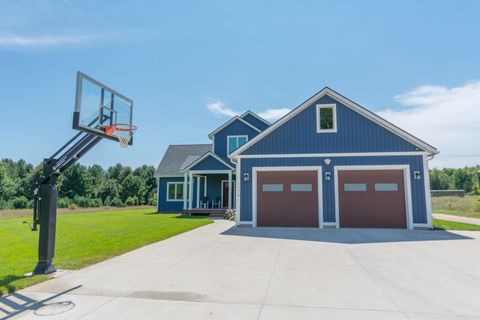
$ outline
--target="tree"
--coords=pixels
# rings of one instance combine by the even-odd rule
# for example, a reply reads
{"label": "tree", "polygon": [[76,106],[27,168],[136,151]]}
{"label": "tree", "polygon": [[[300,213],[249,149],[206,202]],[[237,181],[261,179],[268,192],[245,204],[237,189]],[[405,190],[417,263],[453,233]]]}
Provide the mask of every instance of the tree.
{"label": "tree", "polygon": [[130,175],[126,177],[121,186],[120,197],[124,203],[128,197],[137,197],[137,199],[145,199],[146,191],[145,182],[138,176]]}
{"label": "tree", "polygon": [[139,204],[149,204],[151,201],[151,197],[155,197],[157,188],[157,181],[154,175],[155,171],[155,167],[151,166],[144,165],[134,170],[132,174],[136,176],[140,177],[145,184],[145,189],[146,189],[144,198],[139,198]]}
{"label": "tree", "polygon": [[76,196],[81,196],[83,197],[87,195],[89,184],[89,178],[88,173],[85,166],[79,164],[75,164],[64,172],[62,179],[61,186],[59,189],[59,197],[67,197],[72,199]]}
{"label": "tree", "polygon": [[473,174],[471,174],[467,169],[466,171],[467,167],[463,169],[458,169],[454,171],[453,177],[454,185],[456,189],[462,189],[467,193],[471,192],[473,188]]}

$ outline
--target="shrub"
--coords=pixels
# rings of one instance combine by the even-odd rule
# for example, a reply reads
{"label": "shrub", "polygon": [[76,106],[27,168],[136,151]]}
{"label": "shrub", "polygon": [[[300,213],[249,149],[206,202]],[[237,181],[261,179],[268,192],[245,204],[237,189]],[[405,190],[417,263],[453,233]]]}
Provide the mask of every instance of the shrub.
{"label": "shrub", "polygon": [[76,204],[72,202],[72,204],[71,202],[68,206],[68,209],[73,210],[77,209],[77,205]]}
{"label": "shrub", "polygon": [[125,205],[128,206],[132,206],[136,205],[138,201],[137,201],[136,197],[128,197],[125,202]]}
{"label": "shrub", "polygon": [[86,208],[91,206],[91,199],[90,199],[86,197],[80,196],[75,196],[74,200],[72,201],[79,207]]}
{"label": "shrub", "polygon": [[0,210],[7,209],[11,209],[11,204],[8,202],[4,201],[0,201]]}
{"label": "shrub", "polygon": [[111,204],[111,200],[110,196],[107,196],[103,202],[103,205],[106,206],[110,206]]}
{"label": "shrub", "polygon": [[151,194],[153,195],[149,198],[148,202],[148,205],[155,206],[157,205],[157,198],[156,194]]}
{"label": "shrub", "polygon": [[63,198],[59,198],[57,202],[57,207],[60,208],[68,208],[71,203],[72,203],[71,199],[70,199],[66,197],[61,197]]}
{"label": "shrub", "polygon": [[95,199],[90,199],[90,206],[93,207],[101,207],[103,205],[102,200],[98,198],[93,198]]}
{"label": "shrub", "polygon": [[473,210],[476,212],[480,212],[480,198],[477,198],[477,199],[474,204]]}
{"label": "shrub", "polygon": [[226,210],[226,211],[224,215],[224,219],[226,220],[235,221],[236,219],[236,211],[233,209],[230,209]]}
{"label": "shrub", "polygon": [[125,205],[120,198],[116,197],[111,201],[111,205],[117,207],[124,207]]}
{"label": "shrub", "polygon": [[24,196],[19,196],[21,197],[17,197],[12,200],[12,207],[15,209],[20,209],[27,208],[29,205],[29,200]]}

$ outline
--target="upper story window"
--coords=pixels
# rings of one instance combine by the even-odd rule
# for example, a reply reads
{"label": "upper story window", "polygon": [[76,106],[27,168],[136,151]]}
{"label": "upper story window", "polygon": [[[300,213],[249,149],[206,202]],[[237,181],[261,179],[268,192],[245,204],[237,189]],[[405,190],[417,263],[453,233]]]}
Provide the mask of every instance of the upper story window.
{"label": "upper story window", "polygon": [[237,149],[248,141],[248,136],[246,135],[238,135],[234,136],[227,136],[227,155],[228,155]]}
{"label": "upper story window", "polygon": [[316,106],[317,130],[318,133],[329,132],[337,132],[336,109],[336,104],[319,104]]}

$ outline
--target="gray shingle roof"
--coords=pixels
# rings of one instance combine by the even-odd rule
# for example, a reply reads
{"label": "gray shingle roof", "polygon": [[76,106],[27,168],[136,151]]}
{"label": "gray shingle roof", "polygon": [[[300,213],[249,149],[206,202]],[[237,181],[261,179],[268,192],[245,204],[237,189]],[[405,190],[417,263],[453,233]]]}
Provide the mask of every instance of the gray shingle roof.
{"label": "gray shingle roof", "polygon": [[189,145],[170,145],[167,149],[155,173],[155,176],[181,176],[184,174],[181,170],[206,153],[212,150],[212,144],[191,144]]}

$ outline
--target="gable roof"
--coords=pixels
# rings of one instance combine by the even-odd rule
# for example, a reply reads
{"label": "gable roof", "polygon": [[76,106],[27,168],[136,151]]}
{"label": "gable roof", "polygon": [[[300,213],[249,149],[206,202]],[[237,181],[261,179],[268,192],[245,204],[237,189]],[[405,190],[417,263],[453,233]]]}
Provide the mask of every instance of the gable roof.
{"label": "gable roof", "polygon": [[200,163],[205,159],[209,157],[212,157],[223,165],[232,170],[234,169],[234,167],[226,162],[221,158],[217,155],[210,151],[208,152],[200,157],[199,157],[188,165],[183,168],[183,171],[186,171],[192,168]]}
{"label": "gable roof", "polygon": [[321,90],[298,106],[281,118],[268,128],[239,148],[230,154],[230,158],[234,158],[249,148],[294,117],[305,109],[324,96],[327,95],[336,100],[370,120],[403,139],[409,142],[432,155],[440,152],[434,147],[396,126],[383,118],[361,106],[328,87],[326,87]]}
{"label": "gable roof", "polygon": [[155,173],[156,177],[177,177],[183,176],[183,168],[191,164],[191,163],[212,150],[212,144],[191,144],[189,145],[170,145],[167,149]]}
{"label": "gable roof", "polygon": [[244,119],[247,115],[250,115],[269,126],[272,124],[255,113],[249,110],[248,110],[241,115],[240,114],[240,118]]}
{"label": "gable roof", "polygon": [[222,125],[210,133],[208,136],[211,139],[213,139],[213,136],[222,130],[227,127],[231,124],[236,121],[239,121],[250,127],[256,131],[259,132],[261,132],[261,130],[249,123],[240,117],[239,116],[235,116],[230,119],[230,120],[226,122]]}

